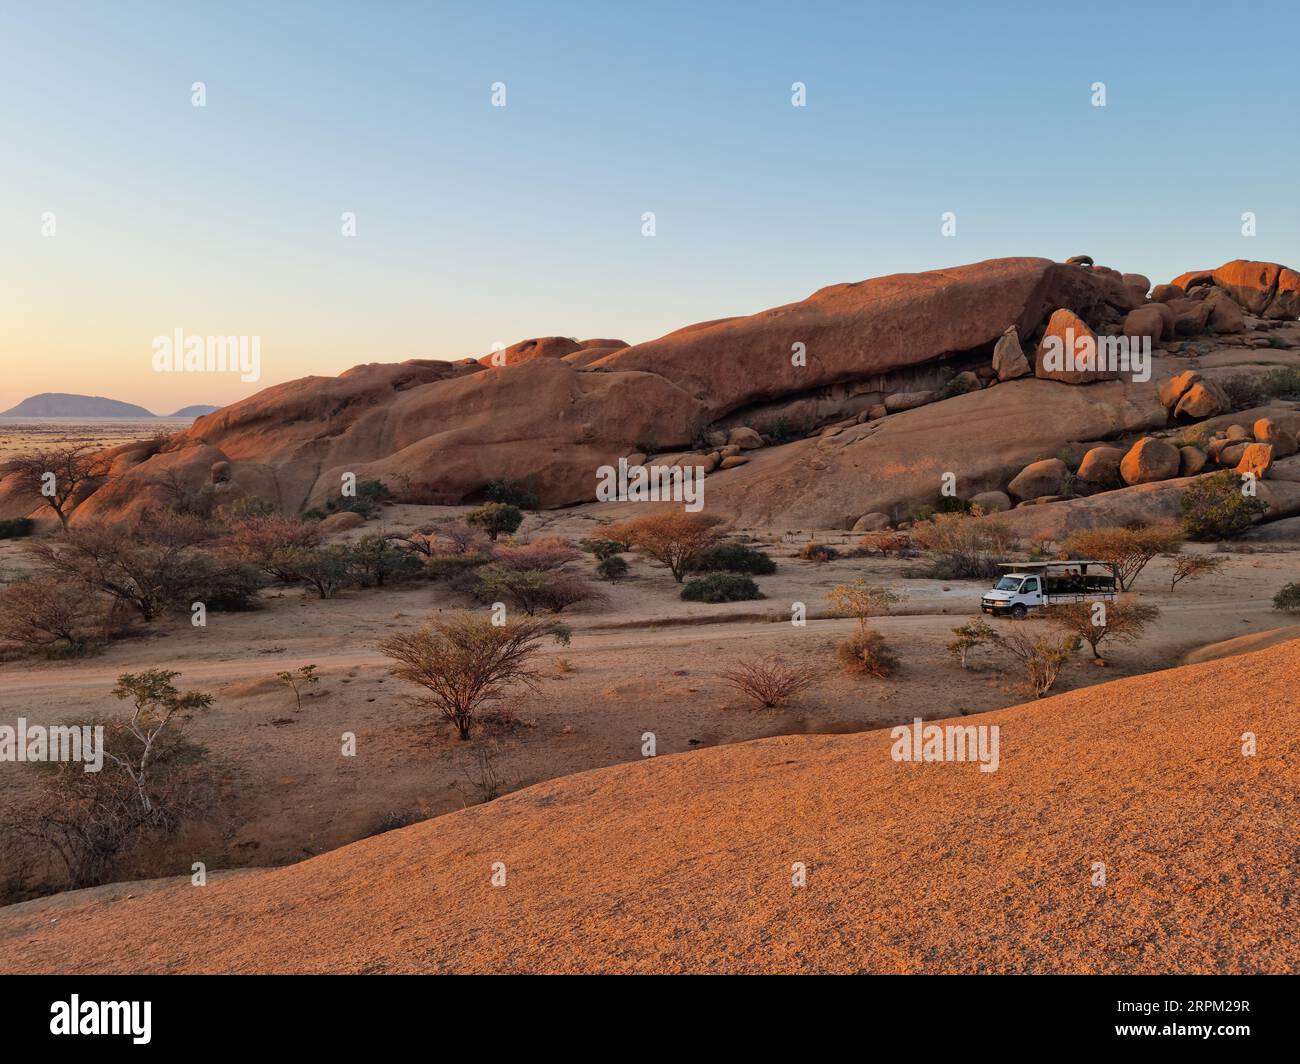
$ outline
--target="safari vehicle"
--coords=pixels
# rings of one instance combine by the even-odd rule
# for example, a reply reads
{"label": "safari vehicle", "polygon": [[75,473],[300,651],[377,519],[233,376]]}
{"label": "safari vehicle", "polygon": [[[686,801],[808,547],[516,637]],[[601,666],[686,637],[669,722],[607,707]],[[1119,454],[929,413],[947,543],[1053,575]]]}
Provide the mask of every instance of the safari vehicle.
{"label": "safari vehicle", "polygon": [[1113,601],[1116,595],[1116,580],[1112,566],[1108,563],[1094,560],[1065,560],[1067,561],[999,563],[999,568],[1012,570],[1001,577],[996,585],[981,597],[981,612],[996,615],[1007,614],[1021,620],[1032,609],[1081,601]]}

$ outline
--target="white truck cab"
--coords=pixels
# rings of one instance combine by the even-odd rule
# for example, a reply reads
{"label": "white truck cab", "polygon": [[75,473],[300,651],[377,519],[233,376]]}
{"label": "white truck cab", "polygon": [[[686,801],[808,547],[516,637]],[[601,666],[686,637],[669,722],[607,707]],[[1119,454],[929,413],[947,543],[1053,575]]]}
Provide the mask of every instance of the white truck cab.
{"label": "white truck cab", "polygon": [[1116,594],[1116,582],[1112,567],[1108,563],[1092,560],[1066,560],[1068,561],[1000,563],[1000,568],[1012,569],[981,597],[981,611],[993,615],[1009,615],[1017,619],[1023,619],[1031,609],[1077,601],[1112,601]]}

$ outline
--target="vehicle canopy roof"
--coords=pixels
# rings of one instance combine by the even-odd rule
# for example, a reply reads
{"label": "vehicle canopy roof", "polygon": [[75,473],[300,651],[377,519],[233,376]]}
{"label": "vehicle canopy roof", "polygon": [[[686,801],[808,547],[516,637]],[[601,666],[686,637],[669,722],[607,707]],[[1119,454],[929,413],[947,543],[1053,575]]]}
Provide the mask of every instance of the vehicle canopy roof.
{"label": "vehicle canopy roof", "polygon": [[1055,570],[1078,569],[1085,572],[1089,566],[1099,566],[1107,569],[1111,568],[1111,563],[1097,560],[1078,559],[1041,562],[1017,562],[997,563],[999,568],[1014,571],[1006,575],[1012,575],[1016,573],[1033,574]]}

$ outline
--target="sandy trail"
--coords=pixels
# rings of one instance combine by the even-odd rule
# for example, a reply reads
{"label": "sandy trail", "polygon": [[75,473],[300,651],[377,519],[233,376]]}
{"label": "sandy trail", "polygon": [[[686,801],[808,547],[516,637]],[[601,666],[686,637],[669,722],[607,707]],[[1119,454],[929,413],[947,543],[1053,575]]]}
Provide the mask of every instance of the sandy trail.
{"label": "sandy trail", "polygon": [[[714,623],[681,622],[666,624],[669,618],[646,621],[647,626],[607,631],[585,631],[575,627],[570,646],[562,649],[548,644],[541,653],[553,655],[565,654],[640,651],[649,646],[676,646],[711,640],[748,640],[771,637],[780,631],[781,622],[721,619]],[[4,669],[3,692],[8,696],[26,690],[54,691],[112,686],[124,668],[120,665],[75,664],[62,674],[48,667]],[[387,667],[390,660],[375,650],[351,652],[288,653],[265,659],[265,673],[291,670],[313,662],[322,672],[371,667]],[[1199,616],[1212,617],[1231,610],[1267,621],[1279,618],[1265,601],[1221,598],[1211,601],[1182,601],[1161,606],[1166,620],[1175,617],[1191,620]],[[250,675],[250,658],[242,655],[216,661],[187,658],[160,661],[157,666],[180,672],[182,682],[238,680]],[[895,614],[873,619],[872,624],[884,633],[903,637],[941,622],[947,628],[961,621],[961,615],[949,613]],[[807,627],[809,635],[838,636],[850,631],[856,622],[850,619],[808,620]]]}

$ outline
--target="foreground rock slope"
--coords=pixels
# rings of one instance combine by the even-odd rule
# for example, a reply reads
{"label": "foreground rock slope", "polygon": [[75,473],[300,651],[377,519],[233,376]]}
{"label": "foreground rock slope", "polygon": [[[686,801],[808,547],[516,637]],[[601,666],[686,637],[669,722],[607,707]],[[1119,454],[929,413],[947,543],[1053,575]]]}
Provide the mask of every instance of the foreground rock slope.
{"label": "foreground rock slope", "polygon": [[[984,774],[973,764],[906,764],[891,760],[889,732],[770,739],[611,767],[541,784],[477,807],[366,840],[291,867],[217,877],[204,889],[183,878],[61,895],[0,910],[0,968],[6,971],[123,972],[688,972],[1285,972],[1300,966],[1300,932],[1294,918],[1300,751],[1300,639],[1258,652],[1133,678],[958,721],[1000,727],[1000,769]],[[793,863],[807,863],[807,887],[791,887]],[[489,885],[494,861],[507,867],[506,887]],[[1244,732],[1257,736],[1257,756],[1241,756]],[[1106,886],[1092,886],[1096,861],[1106,864]]]}

